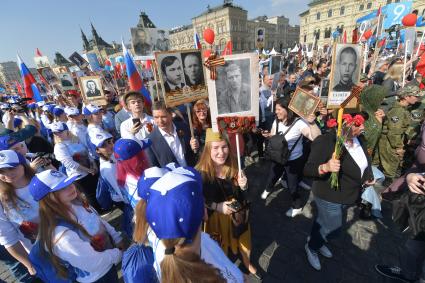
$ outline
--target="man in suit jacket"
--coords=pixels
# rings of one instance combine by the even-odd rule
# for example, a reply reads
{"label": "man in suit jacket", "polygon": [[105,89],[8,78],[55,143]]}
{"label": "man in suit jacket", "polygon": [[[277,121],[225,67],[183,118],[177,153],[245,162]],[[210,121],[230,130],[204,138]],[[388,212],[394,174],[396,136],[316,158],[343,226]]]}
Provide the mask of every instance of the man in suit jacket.
{"label": "man in suit jacket", "polygon": [[189,129],[185,122],[173,123],[172,114],[171,110],[162,103],[160,102],[153,103],[152,111],[155,125],[155,127],[148,137],[152,142],[152,146],[146,150],[152,166],[157,166],[162,167],[171,162],[174,162],[181,166],[194,166],[196,162],[195,152],[199,149],[199,144],[197,140],[191,137]]}
{"label": "man in suit jacket", "polygon": [[[318,253],[328,258],[332,257],[332,253],[324,244],[327,239],[336,235],[337,230],[342,226],[343,206],[354,205],[361,195],[363,185],[371,186],[374,182],[374,178],[371,166],[371,159],[367,152],[367,145],[364,137],[360,135],[364,129],[364,124],[358,126],[352,125],[351,136],[343,146],[340,160],[337,160],[332,157],[334,151],[336,140],[336,132],[332,131],[315,139],[311,146],[311,152],[304,168],[304,176],[315,178],[312,185],[312,190],[317,208],[318,212],[312,228],[309,240],[305,246],[308,260],[313,268],[320,271],[321,267]],[[339,188],[336,189],[331,187],[331,176],[332,172],[338,172]]]}

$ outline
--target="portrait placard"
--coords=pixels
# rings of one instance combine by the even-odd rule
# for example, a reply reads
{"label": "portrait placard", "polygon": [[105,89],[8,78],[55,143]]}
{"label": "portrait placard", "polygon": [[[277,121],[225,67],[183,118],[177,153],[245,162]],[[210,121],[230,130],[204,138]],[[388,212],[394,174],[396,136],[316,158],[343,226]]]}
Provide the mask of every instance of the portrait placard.
{"label": "portrait placard", "polygon": [[278,55],[274,55],[276,56],[271,56],[269,60],[269,73],[270,75],[278,73],[281,71],[281,62],[282,56]]}
{"label": "portrait placard", "polygon": [[83,99],[85,103],[90,103],[98,105],[107,105],[107,103],[103,89],[102,84],[102,82],[100,76],[86,76],[84,77],[79,77],[78,80]]}
{"label": "portrait placard", "polygon": [[[333,59],[331,71],[327,104],[327,108],[331,109],[338,108],[339,106],[351,93],[352,88],[359,83],[361,71],[362,49],[361,45],[351,44],[336,44],[333,51]],[[348,103],[347,108],[352,108],[354,101],[352,101],[353,103]]]}
{"label": "portrait placard", "polygon": [[170,50],[170,46],[169,35],[168,31],[160,29],[154,28],[131,28],[130,31],[132,39],[132,43],[133,51],[135,56],[145,56],[152,55],[154,51],[162,52]]}
{"label": "portrait placard", "polygon": [[75,90],[74,80],[71,75],[70,73],[60,73],[62,74],[58,74],[59,80],[60,80],[60,84],[63,90]]}
{"label": "portrait placard", "polygon": [[72,62],[81,69],[84,69],[88,67],[89,65],[89,64],[78,52],[73,52],[69,58],[70,61]]}
{"label": "portrait placard", "polygon": [[46,68],[46,67],[50,67],[50,64],[47,56],[37,56],[33,58],[37,69]]}
{"label": "portrait placard", "polygon": [[158,74],[165,103],[169,107],[174,107],[186,103],[195,101],[201,99],[206,99],[208,96],[208,90],[206,85],[203,64],[202,65],[203,59],[201,50],[194,49],[192,50],[162,52],[155,52]]}
{"label": "portrait placard", "polygon": [[64,73],[68,73],[69,71],[67,67],[63,66],[56,66],[58,67],[53,67],[52,69],[55,74],[58,75]]}
{"label": "portrait placard", "polygon": [[288,106],[288,108],[301,117],[305,119],[307,119],[309,115],[311,115],[315,113],[316,109],[320,102],[320,98],[313,95],[300,88],[297,88],[292,97]]}
{"label": "portrait placard", "polygon": [[241,54],[224,56],[225,64],[221,66],[216,66],[217,76],[217,80],[210,80],[210,71],[206,68],[206,74],[208,85],[208,89],[211,115],[212,127],[214,131],[218,131],[217,122],[217,117],[240,116],[254,116],[258,124],[259,116],[259,85],[258,81],[259,73],[259,62],[257,53],[245,53]]}
{"label": "portrait placard", "polygon": [[39,74],[47,81],[49,85],[52,85],[56,83],[58,79],[57,79],[56,75],[53,71],[52,68],[48,67],[46,68],[38,69]]}

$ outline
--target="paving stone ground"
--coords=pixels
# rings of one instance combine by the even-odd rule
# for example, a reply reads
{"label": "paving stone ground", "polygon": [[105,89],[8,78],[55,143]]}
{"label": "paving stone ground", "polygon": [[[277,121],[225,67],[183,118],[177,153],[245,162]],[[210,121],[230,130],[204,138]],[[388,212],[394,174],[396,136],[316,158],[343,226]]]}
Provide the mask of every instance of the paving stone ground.
{"label": "paving stone ground", "polygon": [[[391,221],[391,203],[383,202],[383,220],[361,221],[358,217],[358,209],[354,206],[347,210],[346,220],[339,238],[329,242],[328,246],[335,256],[331,259],[321,258],[322,270],[317,272],[308,264],[304,250],[304,246],[312,224],[315,203],[311,203],[311,195],[309,191],[300,190],[307,203],[302,214],[293,218],[286,217],[285,212],[290,208],[290,196],[286,189],[280,187],[265,201],[256,198],[252,205],[251,215],[253,248],[251,257],[253,262],[259,266],[265,274],[263,282],[270,283],[280,282],[295,283],[322,283],[389,283],[394,282],[378,275],[373,268],[376,263],[384,263],[399,264],[399,254],[404,242],[405,237]],[[4,266],[0,266],[0,282],[15,282]],[[115,212],[107,218],[116,225],[119,213]],[[257,282],[253,278],[251,282]]]}

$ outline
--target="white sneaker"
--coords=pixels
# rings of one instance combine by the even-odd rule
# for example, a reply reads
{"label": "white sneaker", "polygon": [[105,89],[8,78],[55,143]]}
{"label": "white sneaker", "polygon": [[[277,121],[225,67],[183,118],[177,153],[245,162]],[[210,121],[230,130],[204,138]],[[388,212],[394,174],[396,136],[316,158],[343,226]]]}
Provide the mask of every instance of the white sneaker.
{"label": "white sneaker", "polygon": [[298,184],[298,186],[299,186],[304,189],[307,190],[311,190],[311,186],[306,183],[302,181],[301,180]]}
{"label": "white sneaker", "polygon": [[332,258],[333,256],[332,252],[329,249],[329,248],[324,245],[319,249],[320,254],[325,257],[328,258]]}
{"label": "white sneaker", "polygon": [[294,217],[300,214],[302,214],[302,210],[303,208],[296,209],[292,208],[291,208],[286,212],[286,216],[290,217]]}
{"label": "white sneaker", "polygon": [[321,270],[321,264],[317,253],[313,251],[308,247],[308,243],[305,244],[305,249],[307,256],[308,261],[312,267],[316,270]]}
{"label": "white sneaker", "polygon": [[270,193],[269,191],[265,190],[264,190],[261,196],[261,197],[263,200],[267,199],[267,198]]}

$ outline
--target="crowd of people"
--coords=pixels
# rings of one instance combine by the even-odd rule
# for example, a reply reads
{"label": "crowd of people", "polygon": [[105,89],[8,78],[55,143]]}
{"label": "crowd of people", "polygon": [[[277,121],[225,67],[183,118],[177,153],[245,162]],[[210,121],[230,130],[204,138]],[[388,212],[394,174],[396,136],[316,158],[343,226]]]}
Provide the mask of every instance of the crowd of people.
{"label": "crowd of people", "polygon": [[[348,129],[339,154],[334,154],[337,142],[337,111],[326,109],[326,101],[321,102],[314,113],[302,119],[288,107],[293,94],[299,88],[316,96],[326,93],[322,82],[330,77],[330,58],[306,58],[291,54],[283,58],[281,71],[271,75],[267,64],[262,64],[259,73],[259,125],[251,131],[243,133],[240,142],[241,156],[236,156],[235,134],[213,131],[208,100],[201,100],[188,104],[192,112],[183,111],[181,107],[169,108],[161,101],[155,101],[148,107],[143,94],[127,89],[104,88],[109,103],[103,106],[84,104],[78,91],[66,92],[55,98],[27,104],[22,102],[20,97],[5,95],[1,109],[0,162],[0,262],[6,265],[18,282],[117,282],[120,268],[125,282],[247,282],[253,277],[260,281],[265,274],[250,257],[255,241],[251,238],[250,203],[264,201],[278,185],[290,191],[291,207],[285,214],[291,219],[303,213],[303,207],[314,204],[317,209],[305,246],[306,260],[314,270],[322,270],[320,256],[332,258],[332,251],[325,245],[329,240],[337,241],[338,232],[343,224],[343,210],[357,204],[360,209],[359,217],[367,219],[380,218],[381,199],[397,200],[398,211],[393,220],[413,230],[402,251],[401,267],[377,265],[376,270],[382,275],[410,283],[425,278],[423,271],[425,243],[421,214],[423,210],[425,150],[424,129],[424,77],[414,69],[419,58],[413,57],[404,83],[401,58],[396,56],[380,56],[376,65],[369,59],[367,70],[356,86],[350,78],[343,86],[362,88],[356,109],[346,110],[342,120]],[[112,227],[103,217],[116,210],[121,210],[120,225]],[[249,170],[239,170],[238,162],[249,167],[261,163],[261,174],[248,174]],[[300,189],[312,190],[313,202],[308,203],[300,197]],[[252,178],[262,178],[262,188],[250,187]],[[241,264],[234,264],[239,257]]]}

